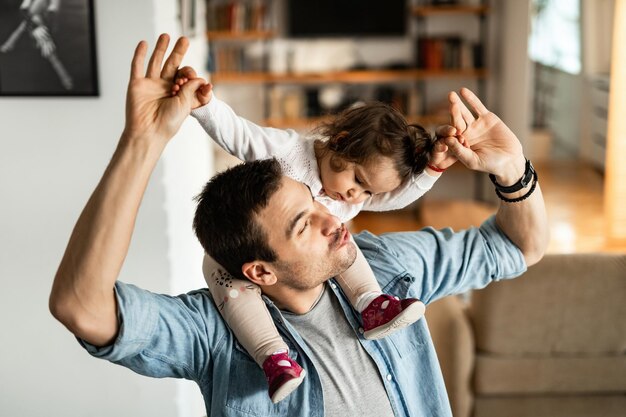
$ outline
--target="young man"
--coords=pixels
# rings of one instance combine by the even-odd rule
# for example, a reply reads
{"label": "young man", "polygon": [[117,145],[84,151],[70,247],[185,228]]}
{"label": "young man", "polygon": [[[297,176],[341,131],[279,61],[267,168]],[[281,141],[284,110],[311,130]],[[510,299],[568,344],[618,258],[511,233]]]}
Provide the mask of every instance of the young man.
{"label": "young man", "polygon": [[[354,259],[354,250],[344,226],[313,199],[307,187],[282,175],[275,161],[269,160],[240,165],[215,177],[205,188],[199,200],[195,229],[205,249],[232,272],[239,272],[261,287],[272,318],[290,346],[290,355],[298,357],[308,375],[302,385],[285,400],[275,405],[268,399],[262,371],[242,349],[221,318],[207,290],[200,290],[174,297],[156,294],[116,281],[128,248],[139,205],[152,171],[166,145],[190,111],[194,93],[207,87],[201,79],[190,81],[176,97],[169,96],[169,86],[186,50],[187,41],[181,37],[161,70],[168,39],[162,35],[153,53],[144,77],[142,64],[146,51],[145,43],[140,43],[134,56],[128,93],[126,126],[111,162],[79,219],[54,281],[49,308],[92,355],[117,363],[147,376],[188,378],[197,382],[203,394],[208,415],[249,416],[398,415],[451,416],[441,374],[425,319],[385,340],[365,341],[354,311],[331,278],[345,270]],[[454,93],[450,97],[454,127],[441,128],[440,133],[464,135],[471,148],[463,147],[455,136],[443,138],[450,151],[469,168],[492,173],[504,199],[496,215],[479,227],[457,233],[430,229],[407,233],[393,233],[379,237],[366,233],[354,236],[384,288],[402,297],[416,297],[427,303],[444,296],[484,286],[493,280],[517,276],[543,256],[547,242],[546,216],[541,192],[530,164],[526,163],[517,137],[467,89],[462,94],[479,116],[475,118]]]}

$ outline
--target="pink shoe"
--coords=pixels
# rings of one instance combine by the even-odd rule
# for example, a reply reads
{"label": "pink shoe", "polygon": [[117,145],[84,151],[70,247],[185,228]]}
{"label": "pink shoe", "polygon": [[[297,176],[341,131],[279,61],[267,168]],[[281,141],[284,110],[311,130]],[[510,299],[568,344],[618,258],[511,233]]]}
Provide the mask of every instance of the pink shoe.
{"label": "pink shoe", "polygon": [[425,311],[425,306],[419,299],[411,298],[400,300],[399,298],[386,294],[382,294],[373,300],[361,313],[365,338],[371,340],[383,338],[394,332],[415,322],[423,316]]}
{"label": "pink shoe", "polygon": [[269,395],[273,403],[277,403],[285,398],[301,384],[306,375],[306,371],[300,367],[300,365],[289,357],[287,353],[278,353],[270,356],[263,362],[263,367],[269,387]]}

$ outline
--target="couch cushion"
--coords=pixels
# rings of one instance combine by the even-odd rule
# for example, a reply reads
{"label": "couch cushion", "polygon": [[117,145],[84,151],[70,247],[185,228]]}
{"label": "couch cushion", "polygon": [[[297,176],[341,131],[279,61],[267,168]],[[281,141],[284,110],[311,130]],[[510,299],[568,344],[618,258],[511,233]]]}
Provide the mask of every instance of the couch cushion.
{"label": "couch cushion", "polygon": [[626,408],[626,396],[595,396],[573,397],[566,396],[552,397],[531,397],[479,397],[475,399],[474,417],[589,417],[593,416],[612,417],[624,417]]}
{"label": "couch cushion", "polygon": [[622,355],[599,357],[586,357],[582,356],[572,357],[525,358],[499,357],[488,355],[480,354],[476,357],[474,377],[474,390],[476,394],[542,394],[565,393],[569,394],[592,393],[621,393],[626,396],[626,355]]}
{"label": "couch cushion", "polygon": [[469,313],[475,334],[477,350],[503,355],[546,354],[597,354],[626,352],[626,254],[575,254],[571,255],[549,255],[519,278],[495,283],[482,290],[473,292]]}

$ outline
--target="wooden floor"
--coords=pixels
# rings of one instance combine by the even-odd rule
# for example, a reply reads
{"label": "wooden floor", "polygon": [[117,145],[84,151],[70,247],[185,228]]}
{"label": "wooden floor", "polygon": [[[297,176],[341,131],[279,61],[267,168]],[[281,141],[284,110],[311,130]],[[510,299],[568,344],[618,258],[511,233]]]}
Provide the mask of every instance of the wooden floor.
{"label": "wooden floor", "polygon": [[[548,213],[551,241],[548,249],[548,253],[603,252],[626,252],[626,248],[605,245],[604,230],[603,199],[603,176],[590,166],[572,161],[563,161],[536,165]],[[377,234],[393,231],[416,230],[424,226],[432,226],[437,228],[448,227],[458,230],[479,224],[495,211],[495,206],[466,200],[452,200],[430,199],[427,193],[421,200],[417,210],[407,210],[383,213],[362,212],[352,221],[351,230],[355,232],[365,229]]]}

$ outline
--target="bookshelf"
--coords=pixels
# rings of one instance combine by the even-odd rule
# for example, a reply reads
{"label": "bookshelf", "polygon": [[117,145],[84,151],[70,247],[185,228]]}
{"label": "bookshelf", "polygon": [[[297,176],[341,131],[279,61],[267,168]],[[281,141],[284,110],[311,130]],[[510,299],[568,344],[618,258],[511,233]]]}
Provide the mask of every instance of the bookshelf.
{"label": "bookshelf", "polygon": [[219,30],[210,30],[206,32],[206,36],[209,41],[222,41],[243,42],[259,40],[265,40],[273,38],[276,34],[272,31],[266,30],[249,30],[241,31]]}
{"label": "bookshelf", "polygon": [[[437,108],[429,108],[427,84],[449,81],[474,81],[478,84],[477,93],[484,98],[485,82],[489,77],[489,72],[485,65],[486,17],[489,13],[489,7],[484,4],[476,5],[435,5],[425,4],[407,7],[407,18],[417,22],[417,34],[410,35],[415,41],[416,59],[412,68],[400,69],[365,69],[314,73],[270,72],[268,63],[271,45],[274,40],[284,40],[276,30],[276,24],[270,24],[268,5],[274,2],[255,1],[257,10],[237,10],[238,2],[230,2],[227,7],[219,4],[212,9],[240,22],[228,21],[226,17],[207,16],[208,31],[206,35],[209,42],[211,54],[209,67],[212,82],[217,85],[260,85],[263,90],[262,106],[264,117],[259,123],[280,128],[302,128],[312,126],[324,118],[325,111],[310,111],[309,92],[329,85],[356,86],[366,91],[383,89],[400,91],[400,100],[409,120],[429,126],[448,121]],[[472,45],[460,36],[453,40],[440,37],[429,38],[427,20],[450,15],[480,19],[480,32],[479,41]],[[277,111],[276,103],[292,99],[278,94],[294,95],[297,88],[301,90],[298,107],[299,111]],[[256,60],[248,58],[245,51],[253,43],[261,44],[264,52]],[[430,39],[433,46],[428,59],[420,58],[425,46],[425,41]],[[242,22],[257,22],[251,25]],[[444,54],[449,59],[443,60]],[[220,26],[214,22],[222,22]],[[454,55],[458,58],[450,59]]]}
{"label": "bookshelf", "polygon": [[221,83],[266,83],[289,84],[309,84],[342,83],[352,84],[371,83],[375,84],[380,83],[410,81],[416,81],[422,79],[440,78],[444,79],[457,78],[485,78],[489,75],[484,68],[474,69],[468,68],[466,69],[449,69],[427,70],[412,69],[408,70],[371,70],[292,74],[275,74],[267,72],[224,72],[212,74],[212,80]]}
{"label": "bookshelf", "polygon": [[[247,72],[267,72],[266,58],[267,54],[268,41],[275,37],[275,33],[271,28],[270,12],[269,8],[270,2],[260,1],[230,1],[206,0],[206,37],[209,43],[208,69],[212,73]],[[250,43],[260,43],[260,53],[250,57],[247,50]]]}
{"label": "bookshelf", "polygon": [[413,16],[422,16],[443,15],[458,14],[481,15],[486,15],[489,11],[489,7],[485,5],[426,5],[422,6],[414,6],[411,10]]}
{"label": "bookshelf", "polygon": [[[422,4],[411,8],[411,16],[417,22],[416,53],[416,64],[417,68],[428,73],[440,71],[443,75],[439,79],[451,80],[455,78],[452,74],[474,73],[477,84],[476,92],[484,101],[486,97],[486,82],[488,75],[486,54],[487,50],[487,18],[490,12],[490,7],[483,2],[479,4]],[[476,39],[472,40],[459,28],[454,26],[445,34],[432,34],[429,25],[433,20],[454,16],[455,23],[464,22],[470,23],[468,19],[478,19],[478,31]],[[429,108],[428,98],[428,87],[425,82],[428,77],[423,77],[416,83],[422,102],[421,106],[423,113],[427,114],[435,110]]]}

